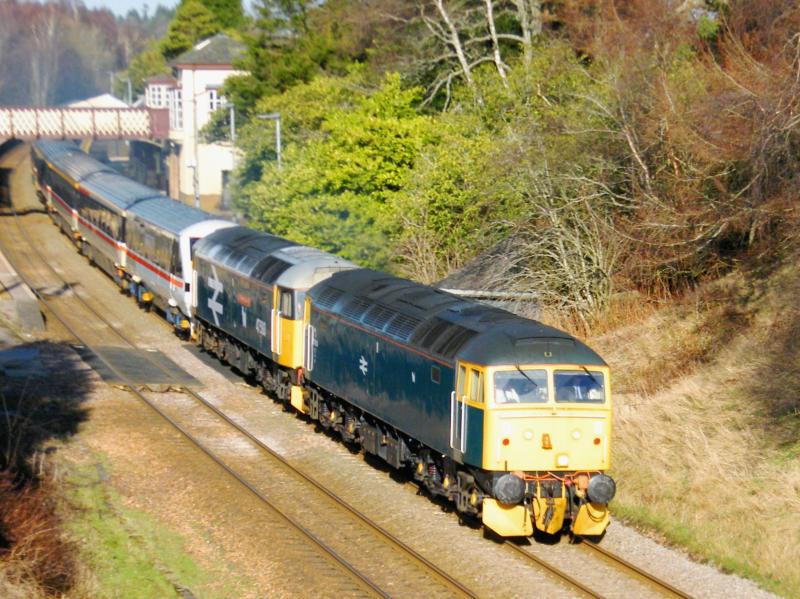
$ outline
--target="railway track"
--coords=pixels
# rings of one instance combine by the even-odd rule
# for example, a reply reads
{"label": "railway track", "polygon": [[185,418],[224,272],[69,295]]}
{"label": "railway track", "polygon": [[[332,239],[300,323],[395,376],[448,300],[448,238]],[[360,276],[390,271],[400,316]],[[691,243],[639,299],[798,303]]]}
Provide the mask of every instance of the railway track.
{"label": "railway track", "polygon": [[[187,386],[176,390],[240,435],[270,460],[272,467],[283,469],[285,474],[303,482],[325,501],[336,506],[360,527],[404,555],[405,560],[413,562],[450,595],[476,597],[475,593],[432,563],[305,473],[294,466],[221,411],[209,401]],[[328,541],[321,538],[296,517],[281,510],[280,506],[272,504],[268,497],[205,445],[185,424],[181,424],[175,415],[170,415],[158,399],[146,395],[130,384],[125,386],[234,478],[274,511],[276,517],[292,528],[331,560],[353,580],[361,590],[377,596],[390,596],[389,592],[360,570]],[[689,597],[682,592],[599,547],[586,543],[579,543],[583,551],[595,553],[617,569],[646,582],[660,596]],[[579,580],[545,560],[512,543],[505,543],[512,551],[568,586],[574,594],[592,597],[603,596]],[[106,332],[111,332],[133,348],[137,345],[70,286],[24,233],[20,221],[15,212],[15,221],[22,237],[44,265],[62,281],[64,288],[71,290],[73,296],[104,325]],[[90,342],[76,330],[76,325],[65,322],[45,295],[37,293],[43,304],[84,345],[91,346]],[[34,289],[18,267],[14,265],[20,276]],[[430,596],[430,586],[425,593]]]}
{"label": "railway track", "polygon": [[657,592],[664,595],[684,599],[691,599],[690,595],[682,591],[676,587],[631,563],[619,556],[587,540],[578,537],[576,545],[584,551],[597,556],[610,563],[618,569],[626,571],[632,576],[637,578],[652,588]]}

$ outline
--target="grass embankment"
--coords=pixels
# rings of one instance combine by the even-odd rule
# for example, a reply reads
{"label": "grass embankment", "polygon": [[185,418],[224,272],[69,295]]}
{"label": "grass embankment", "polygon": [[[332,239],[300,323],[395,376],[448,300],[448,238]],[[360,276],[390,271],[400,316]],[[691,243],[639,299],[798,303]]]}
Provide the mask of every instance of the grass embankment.
{"label": "grass embankment", "polygon": [[205,580],[203,573],[183,550],[181,540],[175,535],[159,526],[144,514],[124,508],[120,499],[107,482],[104,468],[98,463],[79,467],[70,464],[63,486],[66,502],[66,534],[80,549],[80,561],[92,574],[81,578],[85,591],[93,597],[177,597],[179,588],[197,589]]}
{"label": "grass embankment", "polygon": [[672,305],[666,305],[637,323],[589,340],[611,365],[615,378],[615,420],[613,472],[620,485],[613,512],[625,519],[655,529],[669,540],[725,569],[753,579],[764,587],[785,596],[800,597],[800,349],[800,278],[797,266],[785,266],[767,276],[758,272],[739,272],[706,285]]}
{"label": "grass embankment", "polygon": [[0,556],[0,595],[4,597],[32,599],[49,597],[102,598],[130,597],[151,598],[179,597],[180,587],[196,590],[209,580],[187,555],[178,536],[164,529],[143,514],[126,508],[106,480],[105,469],[97,462],[85,466],[58,461],[59,476],[46,475],[40,480],[19,485],[6,478],[0,478],[0,512],[6,546]]}

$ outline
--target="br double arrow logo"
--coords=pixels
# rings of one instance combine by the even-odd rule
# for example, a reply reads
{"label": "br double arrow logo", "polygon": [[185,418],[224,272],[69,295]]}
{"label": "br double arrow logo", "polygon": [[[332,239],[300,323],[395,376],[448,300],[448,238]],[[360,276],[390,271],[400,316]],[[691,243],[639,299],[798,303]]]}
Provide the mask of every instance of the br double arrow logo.
{"label": "br double arrow logo", "polygon": [[223,307],[221,303],[218,299],[219,295],[224,291],[223,283],[219,279],[215,268],[212,264],[212,275],[208,280],[208,286],[213,290],[213,294],[208,300],[208,307],[212,312],[214,320],[216,326],[219,326],[219,318],[223,313]]}

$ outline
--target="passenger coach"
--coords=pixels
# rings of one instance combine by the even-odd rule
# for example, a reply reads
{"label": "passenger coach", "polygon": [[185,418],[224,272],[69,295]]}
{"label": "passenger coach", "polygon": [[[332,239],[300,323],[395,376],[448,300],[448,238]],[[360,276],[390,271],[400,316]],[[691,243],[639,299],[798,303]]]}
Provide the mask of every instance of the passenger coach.
{"label": "passenger coach", "polygon": [[63,232],[69,235],[82,252],[145,306],[155,305],[164,311],[168,321],[180,330],[189,330],[191,312],[191,250],[196,241],[210,232],[235,225],[166,197],[160,192],[131,180],[87,155],[71,142],[59,141],[39,141],[32,145],[33,176],[36,188],[42,200]]}

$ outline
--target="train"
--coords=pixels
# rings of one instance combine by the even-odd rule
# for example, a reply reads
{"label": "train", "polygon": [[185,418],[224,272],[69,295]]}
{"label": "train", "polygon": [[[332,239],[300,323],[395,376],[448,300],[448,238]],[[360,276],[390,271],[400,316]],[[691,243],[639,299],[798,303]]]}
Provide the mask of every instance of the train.
{"label": "train", "polygon": [[601,538],[609,523],[609,503],[616,494],[616,483],[608,473],[611,463],[611,377],[609,367],[598,354],[574,336],[541,323],[422,284],[361,267],[329,253],[239,225],[189,207],[115,173],[68,142],[37,142],[32,145],[33,179],[40,197],[57,223],[94,262],[143,305],[157,305],[179,332],[189,334],[203,349],[257,381],[270,395],[351,445],[409,473],[428,494],[450,501],[460,515],[477,521],[501,537],[524,537],[539,533]]}

